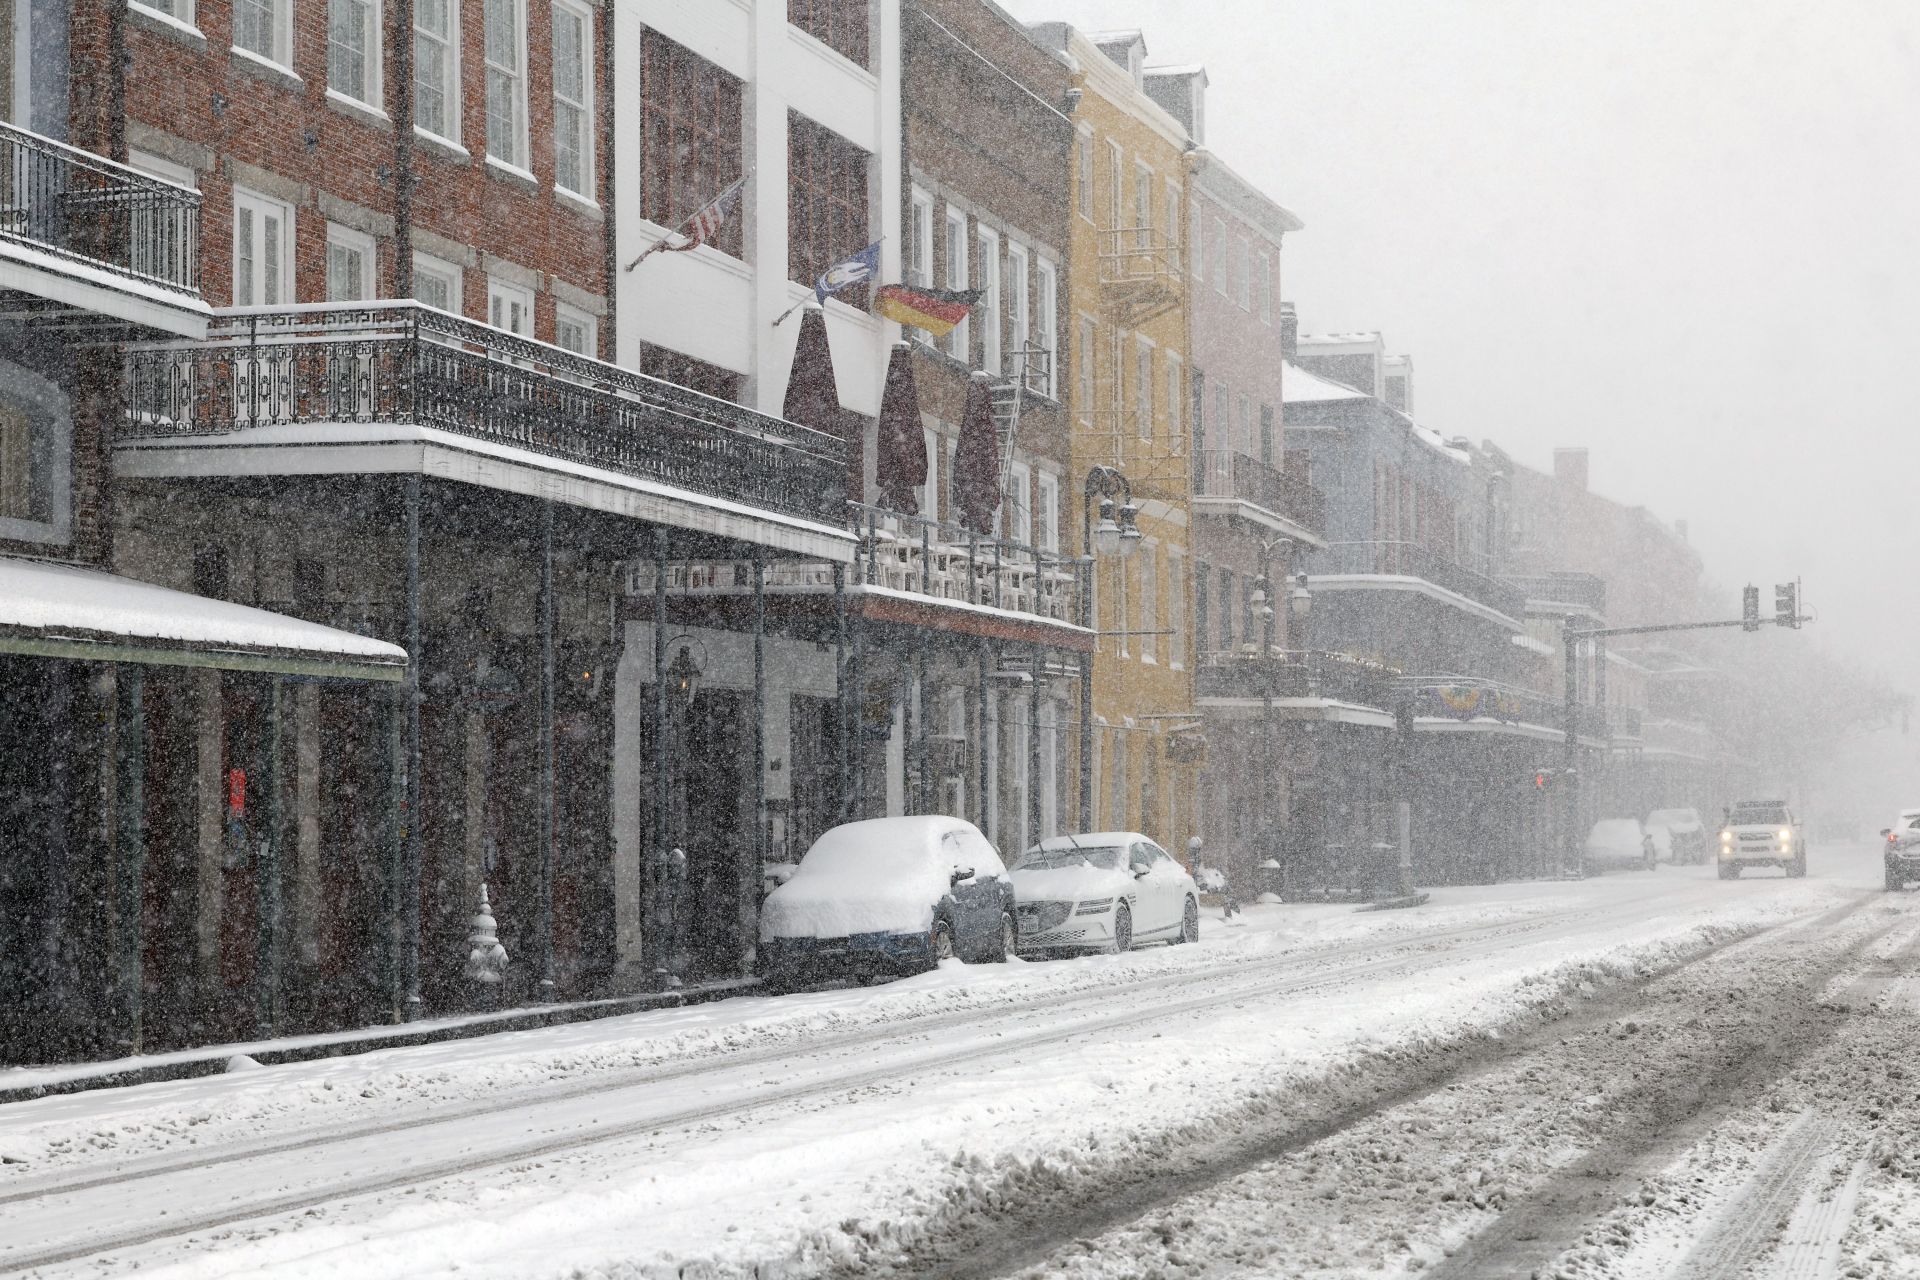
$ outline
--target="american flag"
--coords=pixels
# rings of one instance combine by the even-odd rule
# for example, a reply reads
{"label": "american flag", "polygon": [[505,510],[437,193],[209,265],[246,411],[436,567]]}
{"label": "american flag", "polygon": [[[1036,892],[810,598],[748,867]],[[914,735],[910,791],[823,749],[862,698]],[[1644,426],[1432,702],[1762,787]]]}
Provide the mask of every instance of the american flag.
{"label": "american flag", "polygon": [[651,254],[661,251],[677,252],[690,250],[706,242],[718,232],[730,215],[742,192],[747,176],[743,175],[695,213],[683,226],[680,233],[686,237],[685,242],[677,245],[668,243],[674,233],[663,236],[625,268],[630,271]]}

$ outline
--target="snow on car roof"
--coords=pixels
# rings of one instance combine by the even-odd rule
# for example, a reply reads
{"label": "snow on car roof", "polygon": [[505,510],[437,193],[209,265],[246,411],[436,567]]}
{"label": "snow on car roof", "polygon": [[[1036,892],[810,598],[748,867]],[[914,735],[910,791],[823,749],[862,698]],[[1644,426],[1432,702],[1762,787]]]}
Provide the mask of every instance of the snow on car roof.
{"label": "snow on car roof", "polygon": [[1075,843],[1082,847],[1089,847],[1122,845],[1137,841],[1151,842],[1151,838],[1139,832],[1125,831],[1105,831],[1103,832],[1079,833],[1050,837],[1040,842],[1039,847],[1049,849],[1061,849],[1073,847]]}

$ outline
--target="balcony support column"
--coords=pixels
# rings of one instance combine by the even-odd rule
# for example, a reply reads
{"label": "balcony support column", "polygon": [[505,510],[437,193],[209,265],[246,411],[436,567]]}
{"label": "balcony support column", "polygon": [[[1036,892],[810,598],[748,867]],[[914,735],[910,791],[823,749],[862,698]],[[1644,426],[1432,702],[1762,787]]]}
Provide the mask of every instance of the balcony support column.
{"label": "balcony support column", "polygon": [[1581,861],[1578,840],[1579,779],[1577,769],[1577,729],[1579,636],[1574,627],[1574,619],[1570,616],[1565,619],[1563,637],[1565,652],[1564,696],[1563,777],[1561,813],[1563,861],[1562,876],[1581,874]]}
{"label": "balcony support column", "polygon": [[642,878],[642,919],[646,922],[642,940],[643,960],[658,990],[665,988],[669,975],[668,966],[670,952],[666,873],[670,823],[672,747],[670,735],[667,667],[667,533],[657,528],[653,536],[654,596],[653,623],[653,737],[655,781],[653,838],[645,859],[645,873]]}
{"label": "balcony support column", "polygon": [[422,783],[422,703],[423,699],[421,518],[422,480],[413,474],[404,481],[405,532],[404,551],[407,668],[403,695],[406,706],[401,895],[403,934],[400,949],[401,986],[404,992],[403,1021],[415,1021],[422,1013],[421,979]]}
{"label": "balcony support column", "polygon": [[833,569],[835,632],[835,672],[837,763],[840,821],[846,821],[852,811],[851,732],[847,663],[848,627],[845,564],[835,563]]}
{"label": "balcony support column", "polygon": [[538,979],[535,999],[540,1003],[551,1003],[555,994],[553,928],[553,884],[555,859],[556,715],[555,587],[554,542],[555,504],[550,500],[542,503],[542,536],[539,595],[539,616],[541,655],[541,685],[539,719],[540,848],[538,862],[534,927]]}
{"label": "balcony support column", "polygon": [[975,809],[977,826],[991,838],[992,826],[992,789],[990,782],[992,774],[993,754],[989,731],[992,654],[990,643],[983,639],[979,644],[977,654],[978,677],[977,688],[977,738],[978,782]]}
{"label": "balcony support column", "polygon": [[866,724],[865,720],[867,631],[863,615],[856,614],[851,620],[851,655],[849,661],[849,679],[851,808],[849,820],[859,820],[867,815],[866,774]]}
{"label": "balcony support column", "polygon": [[144,668],[125,662],[115,668],[114,764],[115,834],[117,847],[115,911],[121,1027],[128,1054],[140,1054],[143,1044],[145,833],[145,737]]}
{"label": "balcony support column", "polygon": [[1044,667],[1044,653],[1041,645],[1035,644],[1030,648],[1030,676],[1028,710],[1027,808],[1028,812],[1028,844],[1036,843],[1048,834],[1042,830],[1042,810],[1040,716]]}
{"label": "balcony support column", "polygon": [[766,602],[765,592],[766,564],[764,552],[756,548],[752,560],[753,590],[753,696],[754,804],[755,826],[752,844],[753,862],[749,875],[744,877],[742,900],[748,909],[743,912],[743,975],[752,973],[757,932],[757,886],[761,884],[768,853],[767,811],[767,696],[765,656]]}

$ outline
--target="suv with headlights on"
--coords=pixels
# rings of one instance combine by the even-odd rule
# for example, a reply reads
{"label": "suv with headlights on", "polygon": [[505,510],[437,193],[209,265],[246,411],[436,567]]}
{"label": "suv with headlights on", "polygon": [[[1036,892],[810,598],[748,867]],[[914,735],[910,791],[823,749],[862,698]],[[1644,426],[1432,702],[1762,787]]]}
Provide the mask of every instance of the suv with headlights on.
{"label": "suv with headlights on", "polygon": [[1801,824],[1783,800],[1751,800],[1738,802],[1730,808],[1718,837],[1718,870],[1721,879],[1737,879],[1745,867],[1778,867],[1791,877],[1805,876],[1806,852]]}

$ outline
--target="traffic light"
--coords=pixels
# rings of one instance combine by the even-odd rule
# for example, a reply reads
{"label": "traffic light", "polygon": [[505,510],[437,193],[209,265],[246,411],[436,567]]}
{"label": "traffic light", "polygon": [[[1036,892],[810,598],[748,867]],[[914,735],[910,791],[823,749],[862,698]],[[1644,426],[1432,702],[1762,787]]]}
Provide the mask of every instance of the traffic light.
{"label": "traffic light", "polygon": [[1535,793],[1544,794],[1552,789],[1554,778],[1554,771],[1550,769],[1538,769],[1533,774],[1532,783]]}
{"label": "traffic light", "polygon": [[1742,627],[1746,632],[1755,632],[1760,628],[1759,609],[1759,592],[1757,586],[1749,585],[1743,589],[1743,612]]}
{"label": "traffic light", "polygon": [[1776,584],[1775,591],[1776,625],[1787,627],[1798,627],[1797,592],[1797,583]]}

